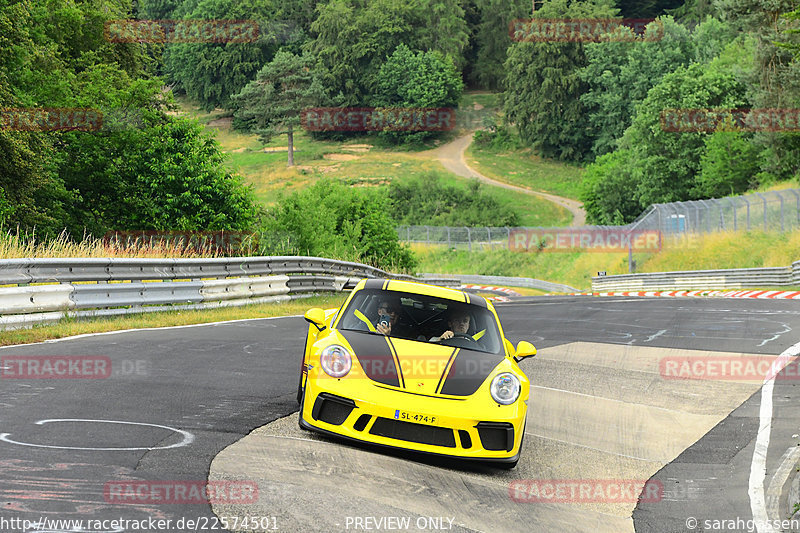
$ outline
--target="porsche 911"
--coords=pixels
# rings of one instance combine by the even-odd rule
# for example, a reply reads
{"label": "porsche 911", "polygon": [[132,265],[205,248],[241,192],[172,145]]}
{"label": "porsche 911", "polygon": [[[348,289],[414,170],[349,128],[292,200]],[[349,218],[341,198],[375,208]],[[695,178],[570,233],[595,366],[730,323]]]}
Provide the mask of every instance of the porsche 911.
{"label": "porsche 911", "polygon": [[516,347],[506,338],[493,304],[484,298],[458,290],[405,281],[372,279],[359,282],[340,309],[310,309],[304,314],[309,327],[303,355],[297,397],[300,404],[299,425],[304,429],[380,446],[492,463],[499,467],[512,468],[518,463],[524,434],[530,382],[517,364],[521,359],[537,354],[531,343],[522,340]]}

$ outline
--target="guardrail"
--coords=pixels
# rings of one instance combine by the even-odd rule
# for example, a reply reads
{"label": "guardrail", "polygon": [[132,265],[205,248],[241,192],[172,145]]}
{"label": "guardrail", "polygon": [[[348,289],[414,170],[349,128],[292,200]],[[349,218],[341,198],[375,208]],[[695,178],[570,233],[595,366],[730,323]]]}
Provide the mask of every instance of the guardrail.
{"label": "guardrail", "polygon": [[592,278],[592,291],[598,292],[619,291],[687,290],[718,289],[736,289],[800,285],[800,260],[787,267],[750,268],[694,271],[686,271],[599,276]]}
{"label": "guardrail", "polygon": [[[478,275],[467,275],[453,274],[452,276],[457,279],[463,284],[496,285],[516,287],[521,287],[537,289],[552,292],[576,292],[580,290],[567,285],[532,278]],[[442,276],[439,274],[427,274],[421,274],[425,280],[434,280]]]}
{"label": "guardrail", "polygon": [[264,257],[190,259],[69,258],[63,259],[8,259],[0,261],[0,312],[0,329],[9,329],[59,320],[66,317],[108,316],[156,311],[196,309],[281,301],[308,296],[317,292],[338,292],[364,278],[385,278],[423,282],[457,288],[461,283],[458,279],[441,277],[420,279],[407,275],[389,273],[369,265],[314,257],[278,256]]}

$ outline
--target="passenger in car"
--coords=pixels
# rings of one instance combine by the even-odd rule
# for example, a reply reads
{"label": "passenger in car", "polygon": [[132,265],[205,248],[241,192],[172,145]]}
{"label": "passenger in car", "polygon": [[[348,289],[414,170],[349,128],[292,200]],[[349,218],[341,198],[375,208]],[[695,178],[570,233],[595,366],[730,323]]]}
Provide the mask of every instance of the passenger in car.
{"label": "passenger in car", "polygon": [[396,300],[388,298],[384,298],[379,301],[377,309],[378,315],[378,321],[376,324],[376,331],[384,335],[391,335],[393,329],[397,324],[400,312],[400,304]]}

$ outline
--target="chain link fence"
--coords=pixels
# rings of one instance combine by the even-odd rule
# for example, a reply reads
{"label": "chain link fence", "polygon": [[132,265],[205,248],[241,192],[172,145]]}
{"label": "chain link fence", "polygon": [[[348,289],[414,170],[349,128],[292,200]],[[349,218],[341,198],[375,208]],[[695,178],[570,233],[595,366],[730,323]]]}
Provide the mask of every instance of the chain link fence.
{"label": "chain link fence", "polygon": [[[800,189],[788,189],[727,198],[655,204],[646,209],[633,223],[622,226],[588,226],[570,229],[629,232],[657,231],[664,236],[679,236],[683,234],[696,234],[726,231],[745,231],[754,230],[772,232],[785,232],[800,228]],[[399,226],[397,230],[400,239],[409,243],[445,245],[451,248],[474,251],[508,249],[515,230],[552,230],[557,228],[466,227],[427,226]]]}
{"label": "chain link fence", "polygon": [[800,227],[800,189],[787,189],[786,190],[758,193],[728,198],[657,204],[652,205],[630,225],[631,229],[660,231],[666,235],[686,233],[712,233],[721,231],[758,230],[769,232],[786,232]]}

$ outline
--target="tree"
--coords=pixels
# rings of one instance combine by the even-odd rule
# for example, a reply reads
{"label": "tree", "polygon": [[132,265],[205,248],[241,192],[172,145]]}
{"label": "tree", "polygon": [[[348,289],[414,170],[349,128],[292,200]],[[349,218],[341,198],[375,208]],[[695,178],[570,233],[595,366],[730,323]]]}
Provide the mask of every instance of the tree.
{"label": "tree", "polygon": [[[702,156],[705,152],[705,140],[709,132],[672,132],[662,124],[662,110],[675,109],[735,109],[748,106],[744,86],[732,71],[733,64],[726,64],[727,58],[721,58],[707,65],[694,63],[688,67],[680,67],[674,72],[665,76],[651,91],[639,107],[632,125],[626,132],[620,144],[634,153],[634,174],[638,180],[636,196],[642,208],[654,203],[696,199],[694,182],[700,170]],[[740,47],[731,47],[729,54],[735,54],[735,61],[740,61]]]}
{"label": "tree", "polygon": [[[746,79],[752,105],[757,108],[797,108],[800,104],[800,64],[792,54],[792,48],[800,49],[800,34],[789,31],[796,22],[793,15],[797,10],[797,2],[793,0],[715,0],[715,7],[720,16],[738,31],[745,32],[755,40],[755,52],[750,75]],[[800,133],[788,131],[756,132],[752,141],[760,148],[759,159],[762,178],[769,181],[790,179],[800,173]]]}
{"label": "tree", "polygon": [[[664,14],[666,10],[674,9],[680,7],[684,2],[684,0],[619,0],[617,4],[620,10],[620,15],[626,18],[653,18]],[[690,3],[695,0],[689,0]]]}
{"label": "tree", "polygon": [[256,21],[259,30],[253,38],[243,33],[239,38],[246,42],[179,42],[168,44],[164,51],[164,66],[168,77],[176,86],[176,90],[182,90],[191,98],[199,102],[207,111],[218,107],[231,108],[230,97],[241,91],[244,86],[253,79],[260,68],[272,59],[280,44],[270,31],[279,29],[270,23],[276,19],[276,9],[271,0],[199,0],[194,7],[181,6],[176,12],[184,20],[205,20]]}
{"label": "tree", "polygon": [[[451,60],[436,52],[413,52],[404,44],[400,44],[380,68],[376,78],[371,104],[378,107],[425,108],[457,107],[464,86]],[[419,140],[431,134],[427,132],[392,132],[388,131],[383,133],[394,138],[400,137],[409,140]]]}
{"label": "tree", "polygon": [[[504,109],[508,121],[516,125],[522,140],[536,149],[542,156],[575,161],[585,160],[591,148],[593,135],[587,119],[585,106],[579,100],[589,87],[580,77],[580,70],[586,66],[585,44],[580,42],[516,42],[508,50],[508,58],[505,64],[506,74],[504,85]],[[565,0],[553,0],[536,12],[536,18],[607,18],[615,16],[617,12],[611,0],[594,0],[583,2],[569,2]]]}
{"label": "tree", "polygon": [[468,42],[469,36],[464,10],[460,0],[419,0],[418,12],[422,14],[421,23],[417,28],[415,47],[422,50],[440,52],[454,64],[459,71],[464,68],[465,62],[463,53]]}
{"label": "tree", "polygon": [[588,119],[595,136],[591,150],[594,157],[614,150],[619,139],[630,124],[635,112],[635,106],[645,98],[648,91],[660,81],[662,77],[682,65],[687,65],[695,56],[693,44],[688,30],[670,17],[663,17],[648,25],[644,40],[633,40],[633,34],[625,29],[620,33],[628,37],[597,43],[590,43],[585,46],[587,65],[580,70],[580,77],[588,85],[588,91],[579,98],[588,110]]}
{"label": "tree", "polygon": [[319,15],[311,27],[314,38],[306,47],[320,62],[323,85],[330,94],[338,97],[342,106],[364,106],[369,99],[380,66],[399,44],[405,44],[412,50],[437,51],[452,59],[455,65],[463,65],[462,53],[469,41],[463,10],[458,2],[451,1],[415,0],[400,2],[393,0],[332,0],[318,6]]}
{"label": "tree", "polygon": [[618,225],[630,223],[636,218],[641,211],[641,207],[636,200],[636,180],[632,173],[632,153],[628,150],[619,150],[600,156],[595,162],[587,167],[583,177],[581,199],[587,214],[587,222],[592,224],[609,225]]}
{"label": "tree", "polygon": [[640,211],[651,204],[696,199],[702,197],[704,185],[698,185],[703,158],[708,148],[706,139],[713,134],[705,131],[681,131],[661,114],[669,110],[723,110],[747,107],[746,88],[736,75],[752,57],[743,43],[733,43],[716,59],[708,64],[693,63],[664,76],[637,107],[634,119],[622,137],[617,151],[601,157],[586,169],[583,199],[592,221],[608,223],[613,220],[631,221],[638,213],[626,199],[632,199]]}
{"label": "tree", "polygon": [[139,19],[152,20],[167,20],[171,19],[178,8],[183,2],[180,0],[138,0],[138,11]]}
{"label": "tree", "polygon": [[268,142],[271,136],[285,132],[288,137],[288,166],[294,166],[293,149],[293,131],[301,122],[301,114],[304,109],[322,104],[325,97],[323,89],[315,70],[315,60],[310,54],[298,56],[290,52],[280,51],[274,59],[259,71],[255,80],[251,82],[238,94],[233,97],[233,102],[237,109],[234,114],[238,126],[257,131],[262,142]]}
{"label": "tree", "polygon": [[480,84],[484,87],[494,89],[499,88],[505,75],[504,64],[508,47],[513,43],[509,34],[509,24],[513,20],[529,16],[531,3],[527,0],[478,0],[476,4],[479,11],[479,20],[474,38],[477,49],[477,58],[473,69]]}
{"label": "tree", "polygon": [[701,157],[701,170],[697,179],[696,194],[703,197],[715,198],[744,193],[753,185],[758,185],[755,181],[759,171],[758,148],[752,141],[752,136],[738,131],[721,129],[706,138],[705,151]]}
{"label": "tree", "polygon": [[100,235],[110,230],[145,230],[150,229],[184,231],[213,230],[247,230],[255,221],[257,213],[251,190],[242,183],[241,177],[229,174],[223,167],[224,157],[218,145],[196,121],[185,119],[170,119],[164,122],[147,125],[143,128],[109,132],[92,137],[69,133],[70,150],[61,171],[67,185],[77,197],[70,209],[74,220],[91,234]]}

